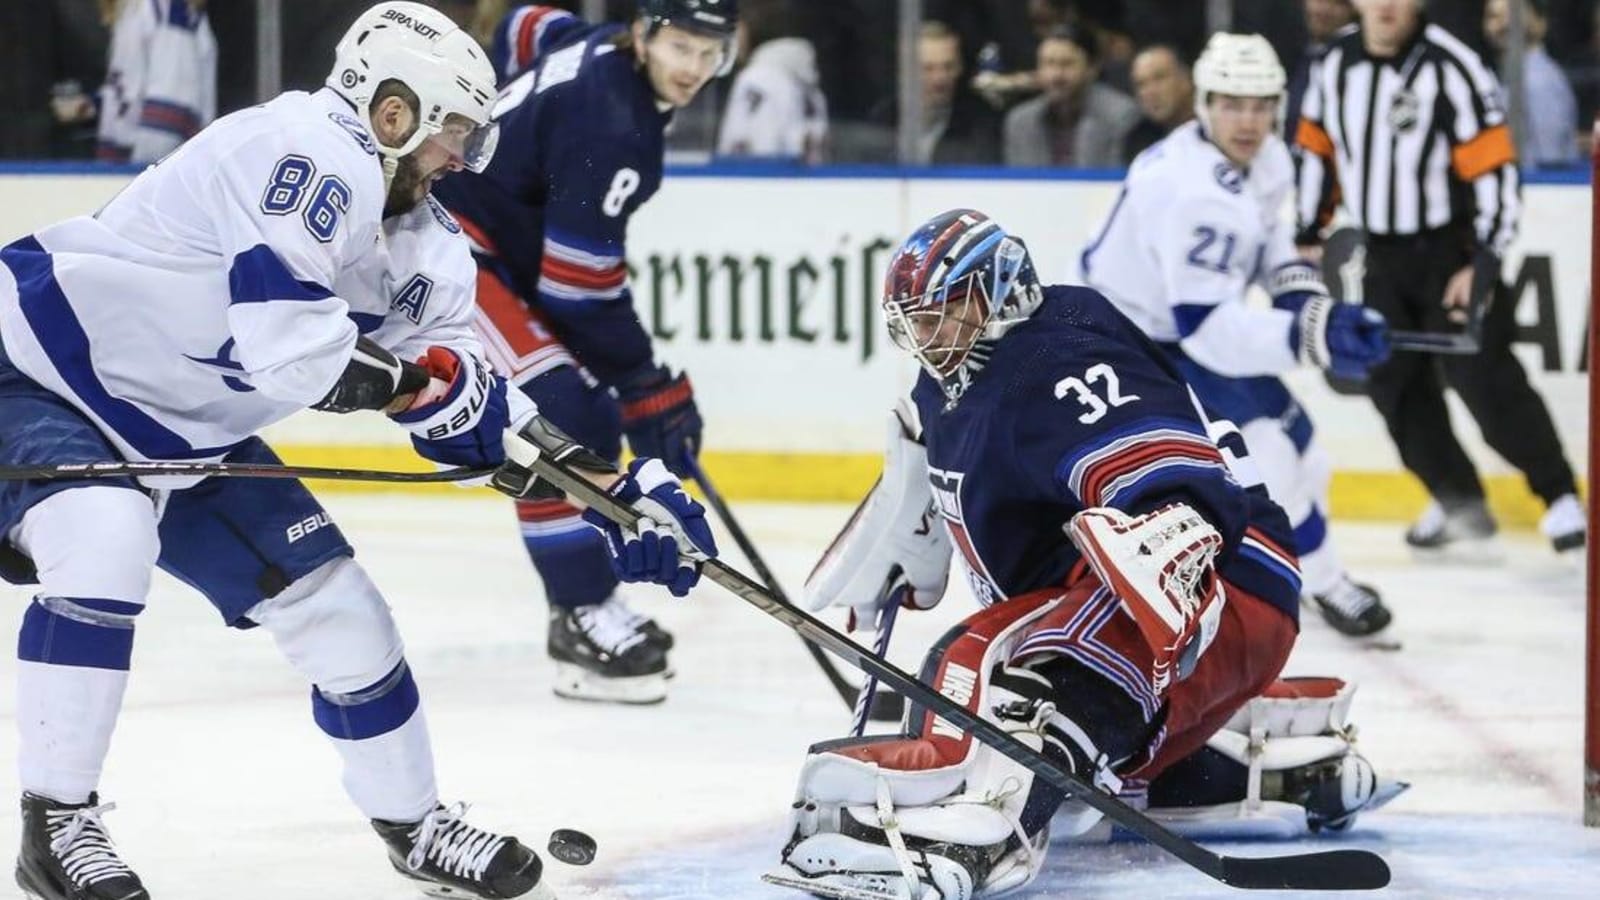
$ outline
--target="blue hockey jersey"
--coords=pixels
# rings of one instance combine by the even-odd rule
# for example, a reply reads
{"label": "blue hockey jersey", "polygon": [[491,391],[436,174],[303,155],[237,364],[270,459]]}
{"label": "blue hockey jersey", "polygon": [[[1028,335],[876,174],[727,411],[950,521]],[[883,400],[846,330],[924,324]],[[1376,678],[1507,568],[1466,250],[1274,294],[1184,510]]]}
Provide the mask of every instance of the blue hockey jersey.
{"label": "blue hockey jersey", "polygon": [[[1227,580],[1277,606],[1297,622],[1299,577],[1288,520],[1260,486],[1243,486],[1213,439],[1182,378],[1156,346],[1100,294],[1084,287],[1047,287],[1041,308],[997,342],[983,367],[953,402],[933,377],[924,372],[912,393],[922,420],[934,498],[965,561],[976,597],[986,604],[1064,582],[1082,556],[1062,529],[1074,514],[1088,507],[1107,506],[1138,514],[1181,500],[1199,510],[1225,537],[1218,569]],[[1227,441],[1227,454],[1243,456],[1243,444]]]}
{"label": "blue hockey jersey", "polygon": [[661,110],[646,76],[639,71],[632,51],[616,45],[625,28],[616,24],[591,26],[568,14],[540,6],[513,11],[503,31],[520,22],[509,41],[497,41],[497,63],[505,70],[522,72],[505,84],[494,114],[502,132],[499,149],[485,173],[458,172],[438,183],[434,192],[460,221],[481,252],[524,300],[540,310],[560,340],[603,382],[611,384],[651,363],[651,343],[633,308],[624,259],[627,220],[661,186],[665,130],[671,112]]}

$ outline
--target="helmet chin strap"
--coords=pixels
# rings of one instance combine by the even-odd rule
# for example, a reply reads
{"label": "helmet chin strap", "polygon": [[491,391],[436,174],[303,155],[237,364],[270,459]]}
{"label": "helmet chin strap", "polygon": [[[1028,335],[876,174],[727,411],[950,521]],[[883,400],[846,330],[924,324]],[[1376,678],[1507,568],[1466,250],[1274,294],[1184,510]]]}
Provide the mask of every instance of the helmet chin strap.
{"label": "helmet chin strap", "polygon": [[416,150],[434,131],[419,123],[410,136],[399,148],[391,147],[379,140],[374,142],[380,156],[384,177],[384,187],[386,195],[397,173],[399,161]]}

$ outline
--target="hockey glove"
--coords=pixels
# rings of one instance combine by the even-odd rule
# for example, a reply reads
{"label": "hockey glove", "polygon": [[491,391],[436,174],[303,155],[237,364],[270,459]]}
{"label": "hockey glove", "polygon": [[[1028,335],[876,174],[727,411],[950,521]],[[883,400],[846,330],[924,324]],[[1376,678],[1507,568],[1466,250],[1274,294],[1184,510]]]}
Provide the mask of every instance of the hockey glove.
{"label": "hockey glove", "polygon": [[1289,330],[1289,343],[1295,347],[1302,361],[1326,370],[1342,378],[1365,378],[1368,370],[1389,358],[1389,324],[1378,311],[1353,303],[1342,303],[1330,297],[1314,297],[1303,306]]}
{"label": "hockey glove", "polygon": [[634,459],[623,475],[607,489],[609,494],[641,515],[636,528],[623,527],[590,508],[583,511],[583,519],[603,533],[614,570],[619,579],[626,582],[651,582],[665,585],[674,596],[684,597],[700,578],[700,563],[716,556],[717,550],[703,507],[685,492],[680,481],[669,472],[659,459]]}
{"label": "hockey glove", "polygon": [[429,373],[421,367],[398,359],[395,355],[368,337],[358,337],[345,371],[326,396],[310,407],[319,411],[347,413],[359,410],[384,410],[400,396],[420,391],[428,385]]}
{"label": "hockey glove", "polygon": [[418,391],[408,408],[390,417],[412,432],[412,443],[419,455],[441,465],[492,469],[506,460],[502,437],[510,422],[505,380],[492,373],[484,361],[445,347],[433,346],[417,362],[430,376],[427,386]]}
{"label": "hockey glove", "polygon": [[659,458],[674,474],[688,478],[688,460],[699,455],[703,424],[694,399],[691,383],[684,372],[674,376],[666,366],[659,366],[624,380],[618,387],[622,416],[622,426],[634,456]]}
{"label": "hockey glove", "polygon": [[1153,683],[1157,694],[1191,674],[1201,655],[1216,636],[1225,600],[1224,588],[1214,569],[1215,557],[1223,545],[1221,534],[1204,517],[1186,504],[1176,503],[1146,515],[1134,516],[1115,508],[1099,507],[1078,512],[1067,525],[1067,533],[1103,584],[1114,593],[1131,616],[1154,654]]}
{"label": "hockey glove", "polygon": [[863,625],[876,630],[883,604],[892,594],[882,589],[896,571],[902,572],[910,589],[901,604],[907,608],[928,609],[936,605],[945,593],[952,554],[948,531],[933,504],[928,476],[926,448],[914,438],[915,413],[904,404],[890,416],[883,474],[821,558],[804,585],[803,603],[816,612],[833,605],[850,608],[847,631]]}

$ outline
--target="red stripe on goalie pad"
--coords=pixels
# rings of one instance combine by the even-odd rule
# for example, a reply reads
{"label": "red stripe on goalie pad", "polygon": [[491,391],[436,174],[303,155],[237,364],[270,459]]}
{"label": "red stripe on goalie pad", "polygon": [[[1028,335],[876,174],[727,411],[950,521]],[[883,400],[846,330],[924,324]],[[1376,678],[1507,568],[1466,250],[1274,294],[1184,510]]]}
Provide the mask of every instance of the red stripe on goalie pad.
{"label": "red stripe on goalie pad", "polygon": [[1267,698],[1282,699],[1333,698],[1347,685],[1342,679],[1327,677],[1295,677],[1276,680],[1263,691],[1261,696]]}

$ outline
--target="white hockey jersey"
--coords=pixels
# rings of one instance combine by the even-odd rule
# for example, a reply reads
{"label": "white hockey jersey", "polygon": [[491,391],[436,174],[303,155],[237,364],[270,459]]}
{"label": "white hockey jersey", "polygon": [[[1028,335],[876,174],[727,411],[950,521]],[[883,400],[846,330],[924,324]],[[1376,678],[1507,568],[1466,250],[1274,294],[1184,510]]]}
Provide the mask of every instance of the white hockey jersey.
{"label": "white hockey jersey", "polygon": [[209,124],[216,114],[217,47],[206,11],[189,0],[124,0],[113,27],[106,80],[100,91],[101,104],[97,138],[97,157],[110,161],[154,162]]}
{"label": "white hockey jersey", "polygon": [[1133,163],[1116,203],[1079,257],[1082,281],[1104,294],[1156,342],[1178,343],[1189,358],[1220,374],[1239,377],[1282,373],[1299,365],[1295,349],[1288,343],[1294,312],[1250,305],[1245,296],[1249,285],[1259,284],[1273,294],[1291,271],[1306,279],[1308,266],[1294,250],[1292,225],[1281,215],[1294,187],[1293,164],[1287,148],[1277,136],[1270,136],[1249,169],[1236,168],[1202,133],[1198,123],[1191,121],[1142,153]]}
{"label": "white hockey jersey", "polygon": [[[95,216],[71,219],[8,245],[0,254],[0,339],[14,366],[88,415],[128,459],[215,460],[256,431],[323,398],[344,372],[359,332],[408,359],[437,343],[482,358],[472,327],[476,270],[458,225],[431,199],[405,215],[381,221],[385,184],[372,139],[343,100],[327,89],[313,94],[295,92],[221,119],[161,163],[145,171]],[[532,408],[519,401],[513,418]]]}

